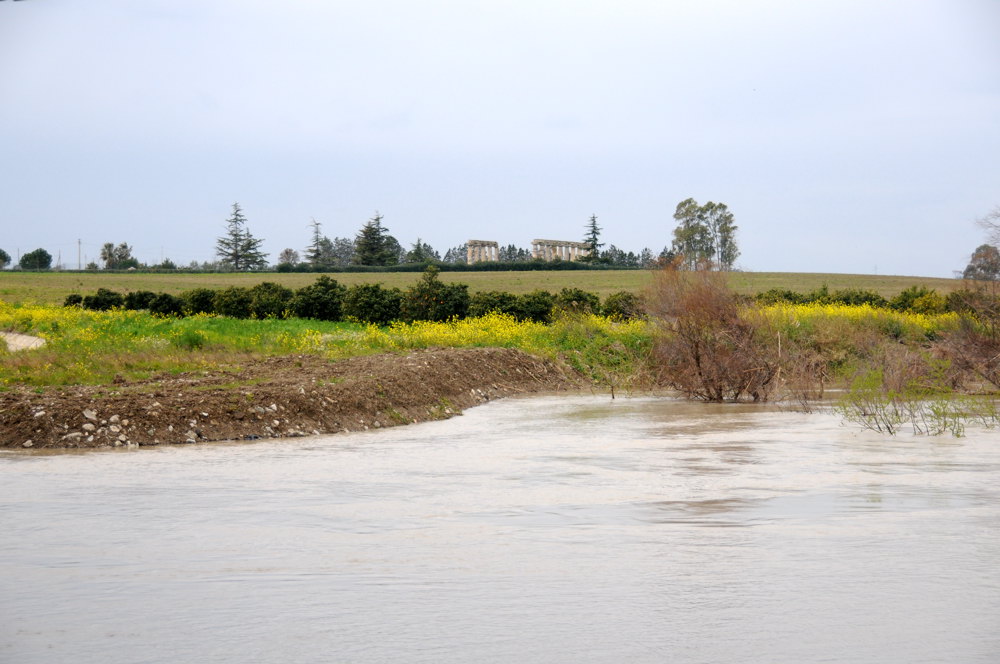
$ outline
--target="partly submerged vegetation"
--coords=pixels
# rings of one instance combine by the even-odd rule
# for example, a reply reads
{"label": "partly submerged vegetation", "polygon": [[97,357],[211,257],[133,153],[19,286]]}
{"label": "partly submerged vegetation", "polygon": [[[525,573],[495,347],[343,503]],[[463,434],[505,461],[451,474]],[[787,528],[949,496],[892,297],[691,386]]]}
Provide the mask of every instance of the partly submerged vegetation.
{"label": "partly submerged vegetation", "polygon": [[[430,347],[506,347],[561,360],[611,391],[664,385],[692,398],[714,401],[788,399],[804,404],[825,396],[830,387],[851,388],[839,407],[845,418],[873,429],[894,432],[905,422],[918,432],[962,431],[963,421],[998,422],[993,399],[968,396],[1000,388],[1000,328],[995,296],[979,291],[945,297],[918,287],[879,301],[871,292],[815,290],[810,298],[772,292],[756,299],[734,294],[722,273],[668,270],[658,272],[641,302],[632,293],[618,292],[603,299],[579,289],[564,288],[560,293],[483,291],[469,295],[463,286],[438,282],[436,275],[428,275],[406,291],[360,285],[348,289],[325,277],[294,292],[274,283],[249,288],[197,289],[157,300],[153,293],[100,294],[70,299],[68,307],[0,303],[0,328],[43,336],[46,347],[26,353],[6,353],[0,366],[0,385],[42,386],[113,383],[184,371],[235,370],[256,358],[288,354],[336,358]],[[370,322],[349,313],[386,304],[399,314]],[[217,305],[248,319],[203,312]]]}

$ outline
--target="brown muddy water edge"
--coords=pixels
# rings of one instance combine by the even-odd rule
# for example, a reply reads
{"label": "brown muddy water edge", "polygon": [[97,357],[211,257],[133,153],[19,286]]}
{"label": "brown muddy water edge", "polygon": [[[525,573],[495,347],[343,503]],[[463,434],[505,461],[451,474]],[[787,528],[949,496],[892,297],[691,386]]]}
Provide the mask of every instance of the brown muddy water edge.
{"label": "brown muddy water edge", "polygon": [[512,349],[475,348],[467,349],[434,349],[331,360],[309,356],[286,356],[246,361],[238,371],[193,372],[105,386],[78,386],[42,389],[17,386],[0,394],[0,447],[25,449],[118,447],[288,437],[364,430],[450,417],[467,408],[495,399],[518,394],[582,389],[587,383],[566,366]]}

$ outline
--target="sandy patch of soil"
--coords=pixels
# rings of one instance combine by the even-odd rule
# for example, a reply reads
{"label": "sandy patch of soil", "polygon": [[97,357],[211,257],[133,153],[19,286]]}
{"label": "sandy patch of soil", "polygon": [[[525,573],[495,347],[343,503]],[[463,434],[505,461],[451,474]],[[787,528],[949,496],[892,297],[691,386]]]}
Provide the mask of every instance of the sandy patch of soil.
{"label": "sandy patch of soil", "polygon": [[0,331],[0,337],[6,344],[8,350],[13,352],[35,348],[39,348],[45,344],[45,340],[38,337],[12,332]]}
{"label": "sandy patch of soil", "polygon": [[567,367],[511,349],[429,349],[402,355],[386,354],[332,361],[310,356],[286,356],[255,361],[234,372],[198,372],[105,386],[82,386],[41,390],[19,386],[0,394],[0,446],[11,448],[88,448],[285,437],[361,430],[452,417],[464,409],[494,399],[515,394],[580,389],[585,382]]}

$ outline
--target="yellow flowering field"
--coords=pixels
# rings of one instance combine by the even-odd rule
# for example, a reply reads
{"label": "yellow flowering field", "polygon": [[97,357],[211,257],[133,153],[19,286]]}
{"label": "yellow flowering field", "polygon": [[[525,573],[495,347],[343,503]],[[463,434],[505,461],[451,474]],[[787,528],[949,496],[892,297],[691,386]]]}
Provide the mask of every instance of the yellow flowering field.
{"label": "yellow flowering field", "polygon": [[47,343],[43,348],[22,353],[1,353],[0,384],[68,384],[107,383],[118,377],[141,378],[160,371],[185,371],[225,367],[253,355],[312,354],[336,357],[419,348],[485,346],[510,347],[550,357],[563,356],[576,367],[596,375],[609,367],[617,371],[637,367],[649,347],[649,334],[643,321],[623,322],[597,316],[567,318],[550,325],[525,321],[503,314],[441,322],[395,323],[387,327],[297,319],[240,320],[204,314],[183,318],[158,316],[129,310],[92,311],[73,307],[0,304],[0,328],[41,336]]}
{"label": "yellow flowering field", "polygon": [[864,330],[877,332],[898,339],[917,342],[935,339],[945,332],[956,329],[959,323],[959,315],[953,312],[941,314],[927,314],[897,311],[868,305],[818,304],[796,304],[781,303],[761,307],[762,313],[772,324],[793,339],[815,333],[825,328],[850,328],[856,331]]}
{"label": "yellow flowering field", "polygon": [[[387,327],[297,319],[240,320],[205,314],[183,318],[158,316],[129,310],[92,311],[74,307],[0,303],[0,328],[40,336],[48,343],[41,349],[9,354],[0,344],[0,384],[62,385],[112,382],[116,377],[141,378],[163,371],[184,371],[235,366],[248,357],[285,354],[315,354],[334,358],[378,352],[393,352],[416,348],[487,346],[516,348],[546,357],[559,357],[595,379],[621,385],[650,369],[653,326],[645,321],[622,321],[594,315],[568,316],[549,324],[521,321],[507,314],[492,313],[482,317],[439,322],[395,323]],[[851,353],[860,332],[922,345],[957,327],[960,318],[954,313],[931,315],[898,312],[869,306],[774,304],[759,310],[789,341],[800,340],[821,349],[836,349],[840,356]]]}

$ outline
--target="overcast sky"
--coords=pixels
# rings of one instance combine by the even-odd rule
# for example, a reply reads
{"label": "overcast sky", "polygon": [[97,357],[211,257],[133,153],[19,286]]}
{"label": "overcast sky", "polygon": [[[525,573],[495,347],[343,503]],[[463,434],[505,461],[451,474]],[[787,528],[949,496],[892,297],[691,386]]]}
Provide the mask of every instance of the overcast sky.
{"label": "overcast sky", "polygon": [[102,242],[128,242],[142,262],[209,260],[235,200],[274,261],[285,246],[303,251],[313,217],[329,236],[352,236],[378,209],[388,230],[406,247],[421,238],[442,252],[471,238],[529,247],[533,238],[581,240],[590,214],[597,214],[605,242],[633,252],[670,244],[676,204],[687,197],[726,203],[736,217],[743,270],[953,276],[984,237],[973,221],[1000,204],[1000,0],[553,1],[397,0],[312,1],[204,0],[26,0],[0,2],[0,246],[13,256],[42,246],[75,269],[79,239],[86,258],[95,259]]}

